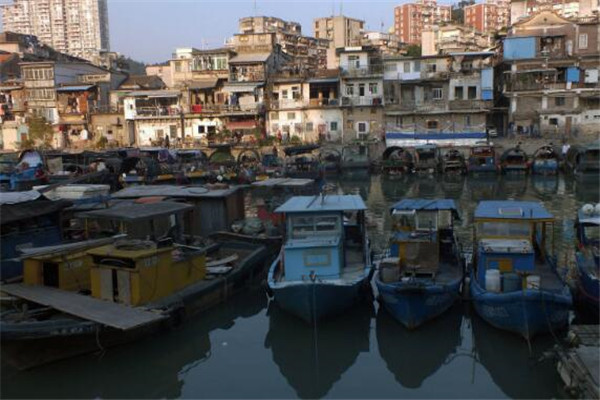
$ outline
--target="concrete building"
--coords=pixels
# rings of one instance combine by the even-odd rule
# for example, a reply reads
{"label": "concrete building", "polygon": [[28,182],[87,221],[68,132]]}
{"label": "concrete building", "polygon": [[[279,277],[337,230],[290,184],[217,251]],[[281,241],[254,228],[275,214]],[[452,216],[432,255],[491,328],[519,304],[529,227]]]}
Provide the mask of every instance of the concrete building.
{"label": "concrete building", "polygon": [[599,26],[598,17],[591,17],[585,20],[574,21],[562,17],[551,11],[543,11],[527,19],[522,20],[513,25],[503,44],[504,73],[503,78],[503,91],[510,104],[508,117],[514,132],[531,133],[564,133],[568,135],[578,132],[597,133],[600,120],[600,84],[598,79],[600,60]]}
{"label": "concrete building", "polygon": [[474,51],[482,51],[488,49],[493,46],[494,42],[492,35],[489,33],[483,33],[472,28],[459,25],[449,24],[441,26],[435,26],[422,32],[421,48],[423,56],[436,55],[441,55],[459,52]]}
{"label": "concrete building", "polygon": [[395,33],[403,43],[420,45],[423,31],[429,29],[433,26],[442,24],[451,20],[451,5],[438,5],[436,0],[420,0],[414,3],[406,3],[394,8],[394,25]]}
{"label": "concrete building", "polygon": [[383,54],[390,55],[398,55],[405,52],[403,44],[400,40],[398,36],[393,33],[388,33],[376,31],[368,31],[363,34],[363,37],[361,43],[362,46],[368,46],[376,48]]}
{"label": "concrete building", "polygon": [[330,48],[339,48],[353,46],[360,46],[363,35],[365,21],[340,15],[336,16],[313,19],[313,27],[314,37],[318,39],[326,39],[330,41]]}
{"label": "concrete building", "polygon": [[598,0],[512,0],[510,6],[510,20],[513,25],[520,20],[530,17],[541,11],[553,11],[558,15],[569,19],[594,16],[597,16],[599,12],[599,4]]}
{"label": "concrete building", "polygon": [[10,4],[1,5],[3,30],[37,36],[40,41],[61,52],[96,62],[101,52],[109,49],[108,13],[106,0],[15,0]]}
{"label": "concrete building", "polygon": [[165,62],[167,63],[163,63],[155,65],[150,65],[146,66],[146,75],[151,76],[156,76],[160,78],[165,84],[169,88],[173,87],[173,82],[171,76],[171,71],[170,62]]}

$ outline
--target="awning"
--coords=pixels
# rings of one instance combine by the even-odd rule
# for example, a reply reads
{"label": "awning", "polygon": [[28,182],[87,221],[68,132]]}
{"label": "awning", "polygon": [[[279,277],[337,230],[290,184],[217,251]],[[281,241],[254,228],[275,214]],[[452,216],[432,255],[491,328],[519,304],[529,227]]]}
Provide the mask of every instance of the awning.
{"label": "awning", "polygon": [[0,91],[10,91],[14,90],[23,89],[23,86],[18,86],[12,85],[14,86],[0,86]]}
{"label": "awning", "polygon": [[160,98],[179,97],[180,93],[179,91],[161,90],[148,90],[146,91],[132,91],[125,94],[124,97],[141,97],[156,98]]}
{"label": "awning", "polygon": [[266,62],[269,57],[272,53],[266,52],[264,53],[254,53],[240,54],[231,58],[228,62],[230,64],[243,63],[247,63]]}
{"label": "awning", "polygon": [[58,92],[68,92],[83,91],[90,90],[90,89],[95,87],[95,85],[80,85],[78,86],[71,86],[59,87],[55,90]]}
{"label": "awning", "polygon": [[308,79],[307,82],[310,83],[335,83],[339,82],[339,77],[333,77],[329,78],[316,78]]}
{"label": "awning", "polygon": [[255,129],[257,126],[256,121],[252,120],[250,121],[241,121],[227,122],[226,126],[228,130],[236,130],[251,129]]}
{"label": "awning", "polygon": [[191,81],[187,84],[188,88],[193,90],[210,89],[215,88],[217,84],[218,80],[218,78],[214,78],[216,79],[197,80]]}
{"label": "awning", "polygon": [[262,84],[264,83],[261,82],[257,83],[250,83],[242,84],[244,83],[232,84],[226,84],[223,89],[228,92],[232,93],[243,92],[252,92],[258,87],[264,85]]}

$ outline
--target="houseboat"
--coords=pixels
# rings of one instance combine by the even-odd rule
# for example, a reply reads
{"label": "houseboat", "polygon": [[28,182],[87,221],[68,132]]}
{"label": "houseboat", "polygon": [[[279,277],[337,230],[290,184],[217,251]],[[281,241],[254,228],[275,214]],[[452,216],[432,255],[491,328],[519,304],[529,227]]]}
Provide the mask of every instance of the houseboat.
{"label": "houseboat", "polygon": [[500,166],[502,173],[519,173],[523,174],[528,172],[530,166],[527,154],[521,149],[518,144],[516,147],[508,149],[504,151],[500,158]]}
{"label": "houseboat", "polygon": [[365,295],[370,293],[369,283],[373,273],[369,240],[366,232],[364,212],[367,208],[359,195],[328,195],[323,194],[314,196],[294,196],[275,211],[285,213],[286,227],[286,239],[279,255],[272,265],[268,275],[268,289],[281,308],[299,317],[309,323],[314,323],[323,317],[340,313],[353,305]]}
{"label": "houseboat", "polygon": [[346,170],[362,169],[366,170],[370,169],[369,149],[368,145],[361,143],[357,143],[359,144],[347,145],[342,148],[341,169]]}
{"label": "houseboat", "polygon": [[341,171],[342,154],[337,149],[333,148],[322,148],[319,153],[319,161],[324,174],[337,174]]}
{"label": "houseboat", "polygon": [[566,170],[577,174],[580,173],[596,173],[600,172],[600,140],[595,141],[595,142],[583,145],[574,145],[570,147],[566,155],[565,164]]}
{"label": "houseboat", "polygon": [[470,280],[470,291],[476,311],[482,318],[495,327],[519,334],[528,340],[539,334],[551,332],[567,326],[569,313],[572,303],[572,297],[564,280],[557,270],[553,236],[554,218],[540,203],[523,201],[482,201],[477,206],[474,217],[474,234],[473,264]]}
{"label": "houseboat", "polygon": [[318,179],[322,177],[322,170],[318,155],[316,152],[320,147],[319,145],[302,145],[300,146],[296,146],[286,147],[284,150],[285,157],[284,162],[284,175],[291,178]]}
{"label": "houseboat", "polygon": [[560,160],[560,156],[553,146],[549,145],[544,145],[535,151],[532,157],[532,166],[531,164],[532,173],[538,175],[556,175],[558,172]]}
{"label": "houseboat", "polygon": [[81,291],[73,279],[61,281],[62,264],[33,262],[27,275],[33,277],[29,284],[3,285],[0,290],[14,298],[11,310],[0,315],[0,336],[3,359],[19,368],[29,368],[37,365],[126,343],[171,327],[226,299],[247,285],[265,278],[265,246],[231,241],[210,243],[199,247],[196,242],[185,243],[181,224],[192,206],[173,202],[159,201],[152,203],[138,204],[124,201],[108,209],[85,212],[81,214],[90,230],[106,234],[113,225],[127,234],[127,238],[82,251],[79,247],[67,255],[70,270],[77,268],[82,278],[89,276],[89,290]]}
{"label": "houseboat", "polygon": [[388,256],[379,263],[378,272],[375,276],[375,280],[383,306],[393,317],[409,329],[413,329],[443,313],[453,304],[458,297],[464,275],[464,268],[459,244],[455,235],[453,222],[459,215],[454,201],[449,199],[432,200],[420,199],[405,199],[392,206],[393,232]]}
{"label": "houseboat", "polygon": [[392,175],[412,173],[414,166],[414,156],[407,148],[397,147],[388,147],[384,152],[382,158],[382,165],[381,163],[382,172],[388,175]]}
{"label": "houseboat", "polygon": [[425,174],[434,174],[438,172],[438,147],[434,144],[425,144],[423,145],[418,145],[414,147],[415,157],[414,168],[415,172]]}
{"label": "houseboat", "polygon": [[457,149],[453,148],[448,148],[450,149],[445,149],[440,152],[439,160],[440,170],[443,175],[461,175],[466,173],[466,166],[465,159],[461,151]]}
{"label": "houseboat", "polygon": [[599,298],[600,286],[600,203],[595,205],[589,204],[584,205],[578,212],[575,224],[577,241],[576,260],[577,272],[575,282],[575,288],[574,292],[577,302],[590,312],[589,314],[598,317],[599,313],[600,297]]}
{"label": "houseboat", "polygon": [[467,169],[469,173],[497,173],[499,168],[495,149],[492,145],[484,144],[478,144],[470,147],[468,160],[467,161]]}

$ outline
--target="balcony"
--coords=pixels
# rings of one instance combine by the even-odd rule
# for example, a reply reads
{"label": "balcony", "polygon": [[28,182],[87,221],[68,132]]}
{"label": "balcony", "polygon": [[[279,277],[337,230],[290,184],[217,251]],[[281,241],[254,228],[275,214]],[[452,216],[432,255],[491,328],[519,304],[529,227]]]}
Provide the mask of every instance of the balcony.
{"label": "balcony", "polygon": [[484,100],[473,99],[469,100],[453,100],[449,101],[449,110],[483,110],[491,108],[493,105],[493,101],[489,100]]}
{"label": "balcony", "polygon": [[342,97],[342,106],[383,106],[383,100],[382,96],[372,96],[350,97],[344,96],[346,97]]}
{"label": "balcony", "polygon": [[216,114],[225,115],[235,115],[258,114],[264,112],[264,106],[262,102],[254,102],[256,103],[238,104],[233,105],[217,104],[195,105],[190,106],[190,114],[208,114],[212,115]]}
{"label": "balcony", "polygon": [[283,99],[279,100],[274,100],[270,102],[270,108],[274,110],[285,109],[295,109],[303,107],[305,103],[300,99]]}
{"label": "balcony", "polygon": [[314,98],[316,99],[311,99],[310,98],[308,102],[305,102],[305,106],[308,107],[339,107],[340,105],[340,99],[336,98]]}
{"label": "balcony", "polygon": [[358,78],[375,77],[379,77],[383,75],[383,65],[374,65],[376,66],[361,67],[357,68],[353,67],[349,68],[345,68],[341,71],[343,76],[349,78]]}

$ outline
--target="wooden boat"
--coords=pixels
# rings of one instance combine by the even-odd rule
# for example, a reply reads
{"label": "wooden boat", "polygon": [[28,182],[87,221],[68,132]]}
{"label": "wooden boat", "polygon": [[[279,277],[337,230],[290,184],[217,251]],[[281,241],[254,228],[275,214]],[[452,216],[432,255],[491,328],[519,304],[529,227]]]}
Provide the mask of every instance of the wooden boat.
{"label": "wooden boat", "polygon": [[75,286],[61,284],[60,273],[66,269],[55,263],[34,263],[28,276],[36,278],[27,285],[2,285],[0,290],[14,298],[11,311],[3,313],[0,319],[0,335],[3,358],[19,368],[29,368],[37,365],[126,343],[179,324],[197,313],[223,301],[246,286],[264,279],[266,251],[265,246],[232,241],[211,244],[201,247],[180,243],[183,237],[180,224],[171,225],[171,221],[182,221],[192,206],[171,202],[157,202],[142,204],[126,203],[107,209],[82,213],[81,218],[108,226],[113,223],[126,228],[128,233],[150,235],[150,240],[128,239],[89,249],[83,253],[78,249],[68,255],[69,268],[81,268],[80,275],[85,276],[84,269],[89,268],[89,289],[82,290],[92,295],[79,293],[86,282],[79,280]]}
{"label": "wooden boat", "polygon": [[342,155],[337,149],[331,148],[322,148],[319,153],[319,161],[322,169],[325,174],[338,174],[341,170]]}
{"label": "wooden boat", "polygon": [[351,145],[347,145],[342,148],[341,169],[343,170],[364,169],[366,170],[370,168],[369,148],[366,144],[360,143]]}
{"label": "wooden boat", "polygon": [[458,298],[464,275],[464,267],[461,256],[460,246],[454,232],[453,223],[458,214],[454,201],[449,199],[432,200],[420,199],[405,199],[392,206],[392,215],[394,219],[393,234],[390,245],[389,256],[380,261],[375,280],[383,307],[397,320],[409,329],[413,329],[445,312]]}
{"label": "wooden boat", "polygon": [[238,180],[238,170],[236,160],[231,151],[233,145],[229,144],[213,144],[208,147],[215,150],[209,155],[208,162],[208,168],[212,176],[210,180],[216,180],[220,182],[233,182]]}
{"label": "wooden boat", "polygon": [[274,178],[278,178],[284,175],[284,171],[283,160],[275,152],[271,152],[262,154],[260,169],[256,180],[264,180]]}
{"label": "wooden boat", "polygon": [[71,205],[71,201],[63,200],[51,201],[36,191],[0,193],[1,258],[0,281],[11,281],[20,280],[22,275],[22,263],[18,258],[20,248],[44,246],[58,244],[63,240],[62,211]]}
{"label": "wooden boat", "polygon": [[553,253],[554,243],[553,230],[554,218],[540,203],[523,201],[482,201],[476,207],[474,219],[476,236],[470,282],[470,291],[476,311],[486,321],[497,328],[517,333],[528,340],[538,334],[546,333],[565,327],[568,322],[569,311],[572,304],[572,298],[564,279],[557,271],[556,258]]}
{"label": "wooden boat", "polygon": [[318,145],[303,145],[299,146],[286,147],[284,150],[285,157],[284,162],[284,173],[286,177],[308,179],[319,179],[322,175],[322,171],[318,156],[319,155],[314,152],[321,147]]}
{"label": "wooden boat", "polygon": [[132,158],[123,164],[129,166],[133,165],[130,171],[125,172],[121,182],[126,186],[149,184],[154,184],[175,183],[177,174],[174,154],[168,149],[157,147],[145,147],[139,149],[139,155],[130,157]]}
{"label": "wooden boat", "polygon": [[516,147],[508,149],[504,151],[500,158],[500,165],[502,173],[527,173],[530,166],[527,154],[517,145]]}
{"label": "wooden boat", "polygon": [[5,189],[13,191],[24,191],[31,190],[33,186],[48,183],[48,176],[47,171],[41,156],[37,151],[28,149],[21,152],[16,163],[8,160],[3,169],[4,170],[0,175],[0,181]]}
{"label": "wooden boat", "polygon": [[595,205],[589,204],[584,205],[578,212],[575,224],[577,241],[576,260],[577,273],[574,294],[577,301],[589,314],[598,317],[599,313],[600,295],[600,203]]}
{"label": "wooden boat", "polygon": [[437,173],[438,169],[438,150],[436,144],[425,144],[421,145],[415,146],[414,153],[415,151],[415,159],[414,168],[415,172],[425,174],[433,174]]}
{"label": "wooden boat", "polygon": [[492,145],[484,144],[479,144],[471,147],[467,163],[467,169],[469,173],[498,173],[498,162],[495,149]]}
{"label": "wooden boat", "polygon": [[268,285],[269,291],[281,308],[299,317],[309,323],[314,323],[323,317],[340,313],[353,305],[364,295],[370,293],[369,283],[373,273],[369,243],[366,232],[364,213],[366,207],[361,197],[357,195],[321,195],[313,196],[294,196],[276,210],[285,214],[287,237],[279,255],[270,268],[268,276]]}
{"label": "wooden boat", "polygon": [[439,162],[442,174],[447,175],[452,174],[457,175],[455,174],[461,175],[466,173],[466,168],[465,159],[462,153],[457,149],[449,148],[451,149],[445,149],[440,152]]}
{"label": "wooden boat", "polygon": [[533,173],[540,175],[554,175],[558,173],[560,159],[559,155],[553,146],[549,145],[545,145],[537,149],[534,153],[532,157],[533,159],[531,168]]}
{"label": "wooden boat", "polygon": [[[179,174],[177,176],[179,181],[184,181],[179,183],[205,183],[209,175],[207,170],[208,158],[207,154],[203,151],[198,149],[178,149],[176,154]],[[183,180],[181,176],[181,175],[183,175]]]}
{"label": "wooden boat", "polygon": [[411,173],[414,167],[414,158],[412,154],[408,149],[400,147],[388,147],[384,152],[382,156],[382,172],[389,175],[393,175]]}
{"label": "wooden boat", "polygon": [[576,174],[581,173],[592,173],[596,174],[600,172],[600,140],[595,141],[595,142],[583,145],[574,145],[570,147],[567,153],[565,163],[566,169]]}
{"label": "wooden boat", "polygon": [[261,165],[261,159],[260,154],[257,150],[250,148],[246,148],[239,153],[237,159],[237,164],[239,172],[239,177],[238,181],[241,183],[251,183],[255,181],[260,173]]}

